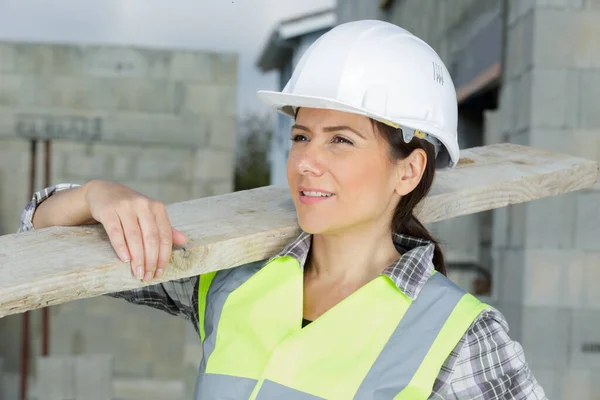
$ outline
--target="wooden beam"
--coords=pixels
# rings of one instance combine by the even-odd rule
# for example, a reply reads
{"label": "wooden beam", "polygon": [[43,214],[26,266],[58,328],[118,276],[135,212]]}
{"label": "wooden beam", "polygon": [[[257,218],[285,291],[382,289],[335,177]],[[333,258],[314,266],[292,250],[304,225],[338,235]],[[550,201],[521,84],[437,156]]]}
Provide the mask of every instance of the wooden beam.
{"label": "wooden beam", "polygon": [[[148,285],[131,276],[129,265],[120,262],[114,253],[101,225],[76,227],[54,227],[32,232],[0,236],[0,317],[74,300]],[[168,213],[173,226],[186,234],[190,240],[184,249],[174,249],[167,273],[151,284],[192,276],[211,271],[230,268],[272,256],[299,233],[293,204],[285,187],[268,187],[168,205]],[[424,224],[587,188],[598,181],[598,164],[592,161],[511,144],[500,144],[466,150],[461,153],[461,160],[456,169],[440,171],[429,195],[418,207],[416,214]]]}

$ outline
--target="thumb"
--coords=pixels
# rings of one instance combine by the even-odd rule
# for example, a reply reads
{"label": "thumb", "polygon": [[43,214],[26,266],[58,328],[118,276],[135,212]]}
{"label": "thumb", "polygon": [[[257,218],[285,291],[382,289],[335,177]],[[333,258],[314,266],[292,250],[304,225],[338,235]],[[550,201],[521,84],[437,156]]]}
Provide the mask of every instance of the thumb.
{"label": "thumb", "polygon": [[173,245],[177,246],[181,246],[187,242],[187,237],[182,233],[174,228],[172,228],[172,239]]}

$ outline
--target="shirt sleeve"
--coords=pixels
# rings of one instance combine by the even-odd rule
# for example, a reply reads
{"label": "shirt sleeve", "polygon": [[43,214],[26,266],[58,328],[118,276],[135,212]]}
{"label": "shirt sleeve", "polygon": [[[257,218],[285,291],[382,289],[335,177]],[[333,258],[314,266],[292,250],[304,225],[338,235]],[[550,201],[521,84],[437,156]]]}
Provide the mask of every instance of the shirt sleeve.
{"label": "shirt sleeve", "polygon": [[45,188],[35,193],[34,194],[30,202],[27,204],[22,212],[20,219],[20,225],[17,232],[33,231],[34,229],[32,221],[35,211],[42,202],[54,194],[58,192],[78,187],[81,185],[68,183],[61,183],[56,185]]}
{"label": "shirt sleeve", "polygon": [[[198,331],[198,310],[197,312],[198,296],[197,292],[198,284],[198,277],[190,277],[141,288],[116,293],[108,294],[111,297],[121,298],[131,303],[149,306],[166,312],[172,315],[182,316],[192,322]],[[73,188],[79,187],[81,185],[69,183],[63,183],[45,188],[35,193],[30,201],[25,207],[21,215],[18,232],[34,231],[34,227],[32,221],[35,211],[40,204],[55,193]]]}
{"label": "shirt sleeve", "polygon": [[[454,366],[444,366],[450,375],[443,388],[438,387],[438,395],[444,394],[440,397],[432,398],[457,399],[502,400],[547,400],[544,391],[535,378],[526,361],[522,347],[518,342],[511,340],[508,334],[508,324],[500,312],[491,308],[482,313],[469,329],[455,350]],[[436,385],[440,384],[439,380]]]}

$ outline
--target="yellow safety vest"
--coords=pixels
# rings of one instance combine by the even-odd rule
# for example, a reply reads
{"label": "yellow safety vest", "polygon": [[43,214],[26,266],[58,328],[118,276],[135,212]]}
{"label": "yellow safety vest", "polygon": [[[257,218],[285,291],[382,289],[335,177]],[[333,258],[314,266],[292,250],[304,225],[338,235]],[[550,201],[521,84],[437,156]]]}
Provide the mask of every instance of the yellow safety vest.
{"label": "yellow safety vest", "polygon": [[203,351],[195,398],[208,400],[231,399],[284,399],[288,400],[321,399],[427,399],[444,362],[477,316],[488,307],[438,273],[433,273],[414,301],[405,295],[388,276],[381,275],[349,296],[303,329],[303,272],[297,260],[289,256],[281,256],[267,263],[261,262],[199,276],[199,322]]}

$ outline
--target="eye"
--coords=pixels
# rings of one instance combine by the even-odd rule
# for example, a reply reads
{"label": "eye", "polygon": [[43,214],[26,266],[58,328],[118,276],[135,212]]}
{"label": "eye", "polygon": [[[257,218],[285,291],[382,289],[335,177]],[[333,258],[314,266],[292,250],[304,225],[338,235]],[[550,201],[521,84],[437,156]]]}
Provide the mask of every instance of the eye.
{"label": "eye", "polygon": [[353,145],[353,142],[345,138],[340,136],[335,136],[333,140],[334,143],[340,143]]}
{"label": "eye", "polygon": [[295,142],[305,141],[309,139],[304,135],[300,134],[293,134],[291,138],[292,141]]}

